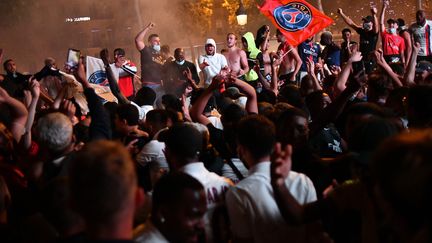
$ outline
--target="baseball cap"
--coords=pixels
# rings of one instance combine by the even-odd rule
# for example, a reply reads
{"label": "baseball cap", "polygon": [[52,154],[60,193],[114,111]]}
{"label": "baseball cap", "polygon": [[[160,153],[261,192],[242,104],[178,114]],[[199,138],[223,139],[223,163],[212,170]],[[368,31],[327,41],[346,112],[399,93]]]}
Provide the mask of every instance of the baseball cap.
{"label": "baseball cap", "polygon": [[369,15],[370,16],[367,16],[361,19],[364,21],[367,22],[372,22],[373,21],[373,17]]}
{"label": "baseball cap", "polygon": [[418,73],[426,71],[431,72],[432,72],[432,63],[431,63],[427,61],[421,61],[417,64],[416,68],[416,72]]}
{"label": "baseball cap", "polygon": [[230,98],[233,99],[238,99],[239,97],[246,96],[245,94],[240,93],[239,89],[236,87],[230,87],[226,88],[226,89],[224,93],[225,96]]}

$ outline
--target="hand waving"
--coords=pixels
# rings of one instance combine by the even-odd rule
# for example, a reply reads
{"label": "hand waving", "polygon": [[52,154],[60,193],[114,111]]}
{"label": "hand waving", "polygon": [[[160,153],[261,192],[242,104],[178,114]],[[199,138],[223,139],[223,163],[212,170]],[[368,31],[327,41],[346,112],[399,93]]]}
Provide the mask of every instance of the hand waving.
{"label": "hand waving", "polygon": [[274,151],[271,157],[271,181],[273,185],[282,186],[285,182],[285,180],[288,176],[291,170],[292,162],[292,146],[290,145],[286,145],[283,149],[281,143],[276,143]]}

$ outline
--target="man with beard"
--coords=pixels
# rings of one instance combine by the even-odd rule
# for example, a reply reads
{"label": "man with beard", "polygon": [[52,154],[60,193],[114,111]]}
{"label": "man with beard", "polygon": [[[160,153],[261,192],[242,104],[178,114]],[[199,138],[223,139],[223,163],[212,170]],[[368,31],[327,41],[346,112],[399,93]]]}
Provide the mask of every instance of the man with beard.
{"label": "man with beard", "polygon": [[421,61],[423,60],[427,61],[432,62],[432,41],[431,37],[432,33],[432,21],[426,19],[426,15],[424,10],[419,10],[416,14],[416,23],[412,24],[410,28],[410,31],[414,37],[414,41],[420,43],[420,49],[418,54],[417,61]]}
{"label": "man with beard", "polygon": [[161,91],[162,69],[163,61],[162,57],[160,53],[161,49],[159,36],[156,34],[151,34],[148,38],[148,47],[144,42],[144,38],[149,30],[153,29],[155,25],[154,23],[149,23],[143,30],[139,32],[135,39],[136,48],[140,52],[141,56],[141,66],[142,82],[144,86],[150,87],[155,90],[158,95],[158,97],[161,96]]}
{"label": "man with beard", "polygon": [[184,91],[185,85],[190,83],[194,83],[198,85],[200,81],[197,71],[196,66],[191,62],[185,60],[184,49],[182,48],[177,48],[174,52],[174,56],[175,60],[171,62],[165,63],[164,68],[165,72],[164,81],[165,92],[177,95],[177,96],[181,95]]}
{"label": "man with beard", "polygon": [[206,54],[200,56],[199,59],[199,66],[202,71],[203,71],[204,75],[204,87],[208,87],[214,77],[218,74],[219,74],[222,69],[228,67],[228,64],[226,58],[222,54],[216,53],[216,42],[212,39],[210,38],[206,40],[205,47]]}

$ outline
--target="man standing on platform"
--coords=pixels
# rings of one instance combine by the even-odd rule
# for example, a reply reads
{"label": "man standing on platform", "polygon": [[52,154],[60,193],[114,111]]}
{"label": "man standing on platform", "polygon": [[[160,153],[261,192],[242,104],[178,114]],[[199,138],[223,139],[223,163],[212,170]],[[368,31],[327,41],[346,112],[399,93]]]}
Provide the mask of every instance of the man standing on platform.
{"label": "man standing on platform", "polygon": [[161,47],[160,44],[160,37],[156,34],[151,34],[148,38],[148,47],[144,42],[144,38],[148,32],[150,30],[154,28],[155,24],[151,22],[141,31],[138,34],[135,39],[136,48],[140,52],[141,56],[141,75],[143,85],[154,89],[157,94],[157,97],[161,97],[163,95],[162,82],[162,69],[163,61],[160,52]]}
{"label": "man standing on platform", "polygon": [[233,33],[229,33],[227,36],[227,44],[228,50],[224,55],[227,60],[229,68],[232,72],[234,74],[238,77],[240,78],[246,73],[250,70],[248,66],[246,53],[241,48],[237,47],[237,36]]}

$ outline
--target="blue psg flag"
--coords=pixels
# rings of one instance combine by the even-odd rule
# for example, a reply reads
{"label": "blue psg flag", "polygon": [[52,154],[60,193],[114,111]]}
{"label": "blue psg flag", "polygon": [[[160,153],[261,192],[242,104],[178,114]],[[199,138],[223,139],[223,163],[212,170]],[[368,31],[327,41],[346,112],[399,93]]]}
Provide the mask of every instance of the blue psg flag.
{"label": "blue psg flag", "polygon": [[296,46],[323,29],[333,23],[333,19],[332,19],[321,12],[305,1],[301,0],[266,0],[259,8],[262,13],[270,19],[273,24],[284,34],[289,44]]}

